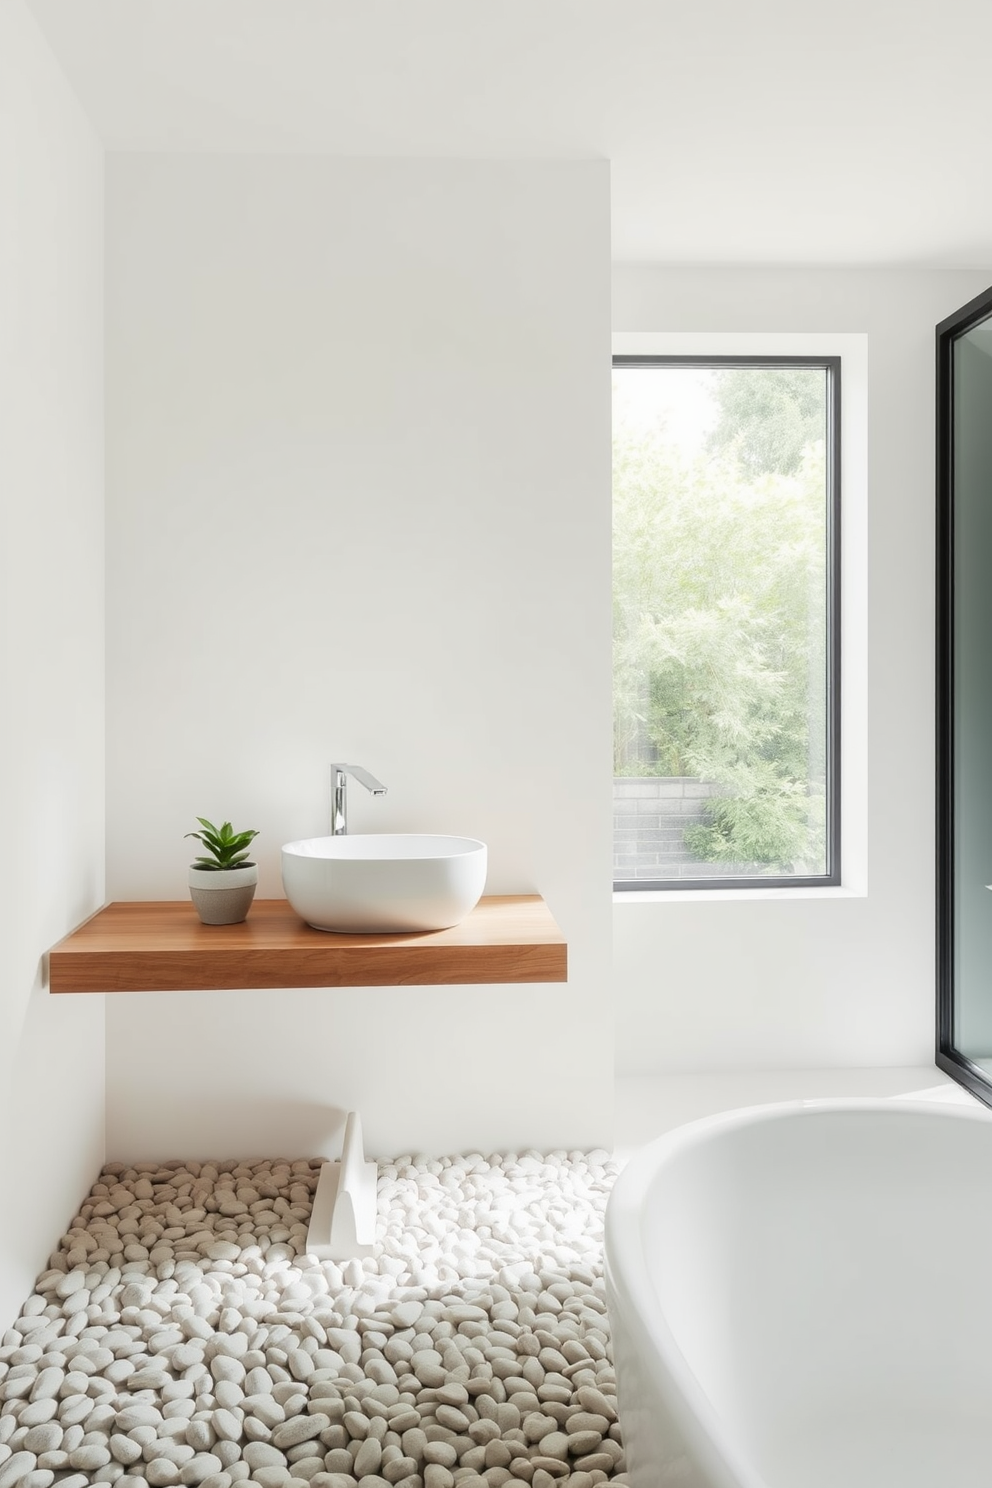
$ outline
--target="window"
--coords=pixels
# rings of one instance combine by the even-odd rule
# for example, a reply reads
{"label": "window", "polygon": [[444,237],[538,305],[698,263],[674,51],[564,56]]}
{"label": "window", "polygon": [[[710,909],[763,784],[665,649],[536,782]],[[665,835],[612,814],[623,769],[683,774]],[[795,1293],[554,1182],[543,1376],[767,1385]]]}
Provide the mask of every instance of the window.
{"label": "window", "polygon": [[688,357],[625,355],[614,358],[614,878],[616,889],[839,884],[839,519],[840,357]]}

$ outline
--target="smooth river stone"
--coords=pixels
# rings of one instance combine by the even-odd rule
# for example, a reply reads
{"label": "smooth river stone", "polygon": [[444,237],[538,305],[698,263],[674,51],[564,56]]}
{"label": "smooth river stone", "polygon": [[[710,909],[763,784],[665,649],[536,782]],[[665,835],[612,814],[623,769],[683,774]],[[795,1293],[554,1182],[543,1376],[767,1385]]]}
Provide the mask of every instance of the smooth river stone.
{"label": "smooth river stone", "polygon": [[116,1433],[109,1438],[109,1446],[112,1456],[120,1463],[125,1466],[129,1466],[138,1460],[142,1455],[142,1445],[127,1435],[120,1433]]}
{"label": "smooth river stone", "polygon": [[450,1405],[441,1404],[436,1407],[435,1416],[438,1424],[457,1433],[467,1431],[470,1424],[469,1418],[458,1408]]}
{"label": "smooth river stone", "polygon": [[282,1406],[269,1394],[258,1394],[251,1396],[246,1396],[241,1403],[242,1408],[245,1412],[246,1416],[255,1418],[269,1428],[279,1425],[285,1418],[285,1413]]}
{"label": "smooth river stone", "polygon": [[220,1408],[214,1411],[211,1424],[217,1436],[234,1442],[238,1441],[241,1435],[241,1425],[237,1417],[228,1408]]}
{"label": "smooth river stone", "polygon": [[130,1392],[135,1392],[147,1389],[156,1391],[172,1382],[172,1377],[166,1370],[153,1366],[149,1366],[138,1370],[129,1378],[128,1384]]}
{"label": "smooth river stone", "polygon": [[215,1432],[210,1422],[206,1420],[198,1420],[194,1419],[189,1424],[186,1431],[186,1442],[198,1452],[205,1451],[213,1446],[215,1438]]}
{"label": "smooth river stone", "polygon": [[159,1438],[153,1446],[144,1450],[146,1455],[150,1452],[153,1457],[160,1457],[182,1466],[194,1456],[194,1449],[185,1442],[181,1442],[175,1439],[163,1436]]}
{"label": "smooth river stone", "polygon": [[218,1406],[231,1410],[241,1407],[244,1397],[240,1386],[228,1380],[222,1380],[217,1382],[213,1393]]}
{"label": "smooth river stone", "polygon": [[29,1471],[33,1471],[36,1466],[36,1457],[34,1453],[27,1451],[20,1451],[12,1454],[0,1467],[0,1488],[13,1488]]}
{"label": "smooth river stone", "polygon": [[65,1376],[62,1369],[54,1366],[50,1366],[40,1370],[30,1394],[30,1400],[33,1402],[56,1397],[64,1381]]}
{"label": "smooth river stone", "polygon": [[430,1463],[425,1467],[423,1475],[424,1488],[453,1488],[455,1480],[451,1471],[447,1468],[435,1463]]}
{"label": "smooth river stone", "polygon": [[367,1437],[360,1445],[355,1457],[355,1476],[361,1479],[378,1472],[381,1463],[382,1451],[379,1441],[372,1437]]}
{"label": "smooth river stone", "polygon": [[201,1483],[212,1475],[221,1472],[223,1468],[222,1460],[212,1453],[198,1453],[181,1468],[180,1474],[182,1483],[188,1485],[196,1485]]}
{"label": "smooth river stone", "polygon": [[273,1446],[267,1443],[256,1442],[246,1445],[243,1452],[244,1460],[253,1472],[257,1469],[269,1466],[286,1467],[286,1459],[284,1454]]}
{"label": "smooth river stone", "polygon": [[570,1439],[564,1432],[554,1431],[541,1438],[538,1444],[539,1453],[544,1456],[566,1462],[568,1458],[570,1446]]}
{"label": "smooth river stone", "polygon": [[[111,1453],[106,1447],[93,1444],[83,1444],[69,1453],[69,1465],[73,1468],[89,1472],[107,1465],[111,1460]],[[0,1488],[4,1488],[1,1481]]]}
{"label": "smooth river stone", "polygon": [[210,1260],[228,1260],[233,1261],[237,1259],[241,1253],[238,1245],[225,1241],[214,1241],[206,1246],[205,1253]]}
{"label": "smooth river stone", "polygon": [[437,1401],[458,1407],[466,1404],[469,1400],[469,1392],[462,1384],[448,1384],[441,1386],[437,1391]]}
{"label": "smooth river stone", "polygon": [[144,1475],[151,1488],[170,1488],[180,1482],[180,1470],[179,1465],[168,1459],[160,1457],[153,1459],[146,1464],[144,1471]]}
{"label": "smooth river stone", "polygon": [[[19,1426],[26,1428],[30,1428],[51,1420],[58,1413],[58,1402],[50,1397],[28,1403],[20,1412],[19,1419]],[[94,1403],[90,1401],[90,1409],[87,1413],[87,1417],[94,1407]]]}
{"label": "smooth river stone", "polygon": [[55,1479],[55,1472],[50,1469],[37,1468],[27,1474],[20,1480],[18,1488],[50,1488]]}
{"label": "smooth river stone", "polygon": [[437,1440],[439,1441],[428,1441],[424,1451],[424,1458],[426,1462],[433,1462],[453,1469],[458,1460],[458,1451],[450,1442]]}
{"label": "smooth river stone", "polygon": [[597,1389],[589,1386],[582,1386],[576,1391],[578,1401],[587,1411],[604,1416],[611,1422],[617,1419],[615,1407],[608,1397]]}
{"label": "smooth river stone", "polygon": [[401,1303],[392,1309],[390,1316],[391,1320],[397,1328],[404,1329],[414,1326],[422,1316],[424,1309],[423,1303],[418,1301],[410,1301]]}
{"label": "smooth river stone", "polygon": [[571,1434],[594,1432],[599,1436],[605,1435],[608,1430],[609,1423],[606,1417],[600,1414],[587,1411],[578,1411],[568,1419],[564,1430]]}
{"label": "smooth river stone", "polygon": [[272,1432],[272,1445],[280,1449],[286,1449],[319,1436],[321,1432],[329,1428],[331,1424],[330,1418],[321,1411],[310,1415],[293,1417],[275,1427]]}
{"label": "smooth river stone", "polygon": [[39,1455],[43,1453],[57,1450],[60,1446],[63,1439],[63,1428],[55,1422],[47,1422],[36,1425],[29,1429],[23,1443],[24,1448]]}

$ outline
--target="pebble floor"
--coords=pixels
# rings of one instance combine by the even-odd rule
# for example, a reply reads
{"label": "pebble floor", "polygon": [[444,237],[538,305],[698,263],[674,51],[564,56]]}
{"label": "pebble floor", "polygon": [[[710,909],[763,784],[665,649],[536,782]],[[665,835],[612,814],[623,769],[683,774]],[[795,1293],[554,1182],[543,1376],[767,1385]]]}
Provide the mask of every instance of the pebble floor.
{"label": "pebble floor", "polygon": [[626,1483],[602,1280],[602,1220],[617,1168],[606,1153],[532,1153],[436,1159],[413,1156],[380,1167],[375,1257],[337,1265],[306,1254],[307,1227],[322,1160],[107,1164],[0,1347],[0,1488],[77,1488],[108,1482],[124,1488],[229,1488],[240,1483],[266,1488],[514,1488],[583,1488]]}

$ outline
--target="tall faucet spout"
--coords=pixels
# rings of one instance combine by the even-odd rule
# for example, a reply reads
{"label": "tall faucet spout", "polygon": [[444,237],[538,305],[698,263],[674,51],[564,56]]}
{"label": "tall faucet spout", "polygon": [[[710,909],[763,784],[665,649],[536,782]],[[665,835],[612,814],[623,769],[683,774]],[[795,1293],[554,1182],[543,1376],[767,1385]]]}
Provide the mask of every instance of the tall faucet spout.
{"label": "tall faucet spout", "polygon": [[335,763],[331,767],[331,814],[330,827],[331,835],[343,835],[347,833],[347,780],[349,775],[356,779],[374,796],[385,796],[388,788],[361,766]]}

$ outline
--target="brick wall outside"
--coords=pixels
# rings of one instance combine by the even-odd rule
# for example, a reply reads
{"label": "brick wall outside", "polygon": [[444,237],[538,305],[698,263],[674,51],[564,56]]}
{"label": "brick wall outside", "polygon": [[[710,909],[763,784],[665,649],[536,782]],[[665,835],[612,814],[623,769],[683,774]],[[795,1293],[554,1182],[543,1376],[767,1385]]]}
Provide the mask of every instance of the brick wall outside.
{"label": "brick wall outside", "polygon": [[693,857],[685,846],[683,835],[685,827],[706,821],[705,802],[720,789],[714,784],[689,777],[619,777],[614,780],[614,876],[623,879],[694,879],[727,875],[728,864],[702,863]]}

